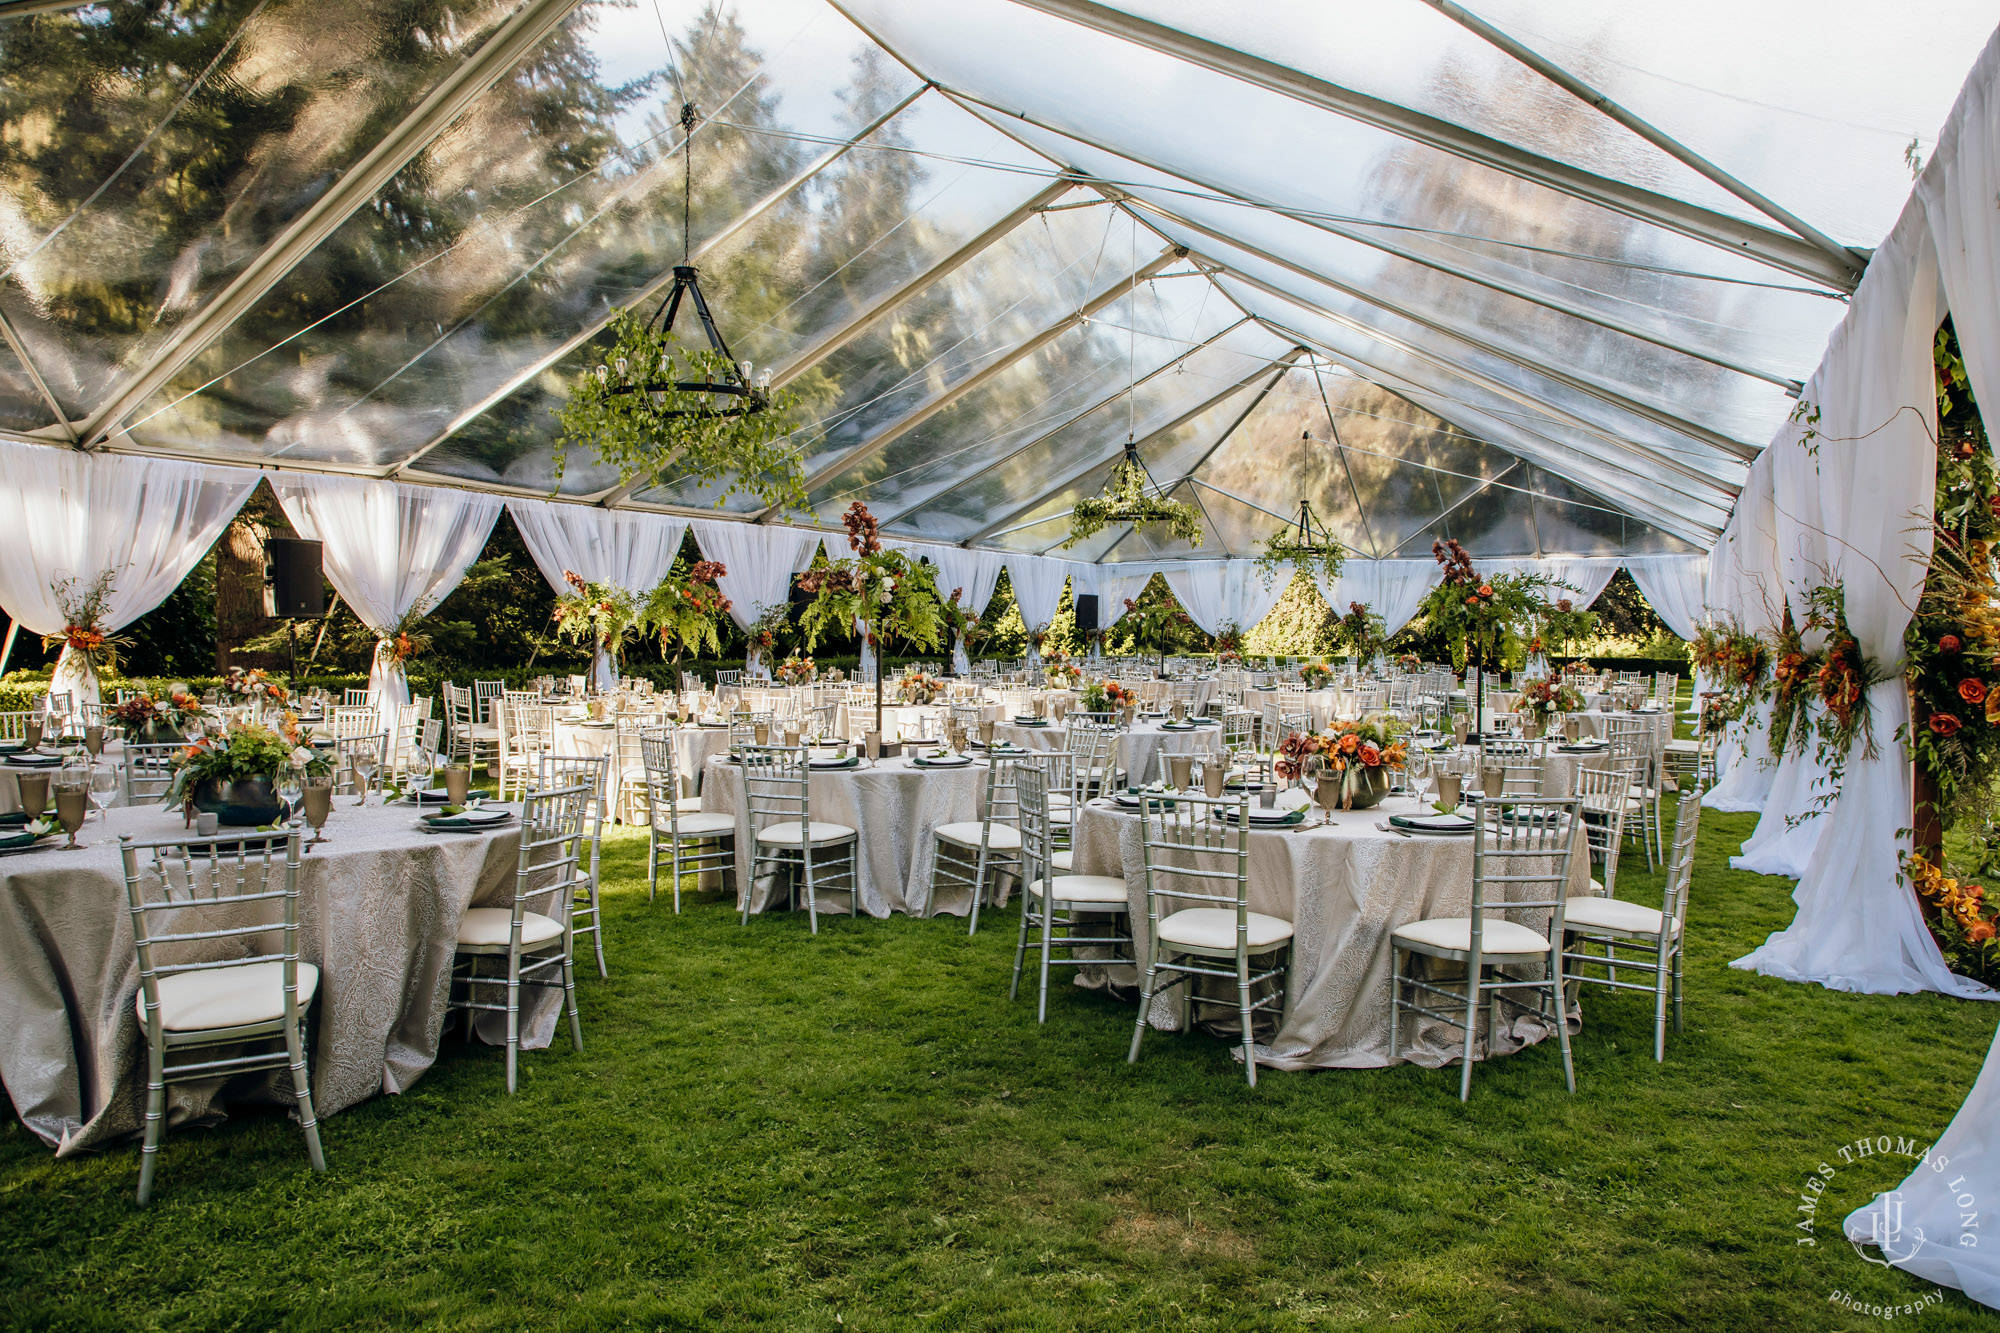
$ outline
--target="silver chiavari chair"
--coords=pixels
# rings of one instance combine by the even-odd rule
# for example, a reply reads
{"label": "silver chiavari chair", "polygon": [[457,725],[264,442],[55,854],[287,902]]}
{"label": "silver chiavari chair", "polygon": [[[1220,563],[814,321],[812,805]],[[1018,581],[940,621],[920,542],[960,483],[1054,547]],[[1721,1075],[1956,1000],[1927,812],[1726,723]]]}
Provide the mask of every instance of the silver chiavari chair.
{"label": "silver chiavari chair", "polygon": [[581,786],[585,791],[585,817],[588,822],[588,872],[578,877],[570,908],[573,936],[590,935],[599,977],[608,976],[604,949],[599,875],[602,831],[606,815],[610,755],[562,756],[542,754],[536,784],[528,792],[566,790]]}
{"label": "silver chiavari chair", "polygon": [[[299,957],[298,884],[301,839],[295,826],[288,834],[251,838],[237,831],[214,838],[136,842],[121,836],[120,853],[139,973],[136,1008],[147,1052],[147,1090],[138,1202],[148,1203],[165,1122],[165,1089],[171,1083],[225,1078],[260,1069],[288,1069],[311,1164],[316,1172],[326,1171],[311,1091],[303,1024],[317,993],[320,969]],[[227,1049],[209,1060],[188,1058]]]}
{"label": "silver chiavari chair", "polygon": [[124,803],[129,806],[164,799],[173,782],[175,758],[187,747],[182,743],[146,744],[128,742],[123,748],[121,767]]}
{"label": "silver chiavari chair", "polygon": [[[1101,965],[1108,961],[1131,961],[1130,929],[1120,930],[1117,919],[1128,914],[1126,887],[1122,878],[1066,874],[1054,869],[1054,829],[1050,815],[1050,783],[1042,766],[1025,762],[1016,769],[1016,780],[1024,891],[1009,1000],[1018,998],[1020,980],[1027,950],[1038,950],[1037,1022],[1046,1021],[1049,973],[1053,966]],[[1121,951],[1112,959],[1078,956],[1077,949]],[[1058,948],[1069,956],[1055,958]]]}
{"label": "silver chiavari chair", "polygon": [[[589,790],[581,786],[532,792],[523,800],[514,898],[510,907],[477,907],[466,910],[458,927],[448,997],[448,1011],[467,1010],[468,1027],[478,1012],[503,1013],[506,1020],[506,1085],[510,1095],[516,1091],[520,1035],[520,992],[522,988],[560,989],[575,1051],[583,1050],[580,1020],[575,998],[572,919],[569,907],[585,880],[581,870],[584,810]],[[483,960],[493,960],[494,970],[482,970]],[[489,999],[497,989],[503,998]]]}
{"label": "silver chiavari chair", "polygon": [[967,934],[976,933],[981,906],[990,892],[996,896],[1002,876],[1020,869],[1021,837],[1018,825],[1017,771],[1024,758],[994,755],[990,761],[980,820],[937,825],[931,889],[934,902],[939,885],[964,886],[971,894]]}
{"label": "silver chiavari chair", "polygon": [[854,916],[862,912],[856,868],[857,830],[847,826],[811,819],[811,785],[807,749],[752,744],[741,750],[739,774],[754,844],[750,873],[745,879],[741,909],[743,925],[747,925],[755,883],[763,874],[786,878],[795,903],[799,886],[803,886],[811,933],[817,934],[819,893],[825,890],[849,892]]}
{"label": "silver chiavari chair", "polygon": [[680,897],[683,875],[708,871],[726,873],[734,869],[736,824],[733,816],[700,810],[700,797],[683,797],[672,732],[664,728],[648,728],[639,734],[645,774],[644,804],[649,830],[649,902],[654,901],[660,871],[664,863],[671,878],[675,913],[680,912]]}
{"label": "silver chiavari chair", "polygon": [[388,734],[382,730],[372,734],[341,737],[335,741],[334,774],[335,795],[361,795],[362,769],[367,767],[371,758],[374,766],[368,770],[368,782],[372,790],[385,773],[388,759]]}
{"label": "silver chiavari chair", "polygon": [[[1573,825],[1581,811],[1580,800],[1508,798],[1505,811],[1489,811],[1490,802],[1477,792],[1467,797],[1474,818],[1473,879],[1469,916],[1422,919],[1396,929],[1392,936],[1392,983],[1391,1061],[1399,1059],[1405,1014],[1458,1027],[1464,1032],[1460,1100],[1468,1099],[1481,1008],[1488,1009],[1488,1050],[1501,1032],[1504,1007],[1534,1013],[1557,1032],[1568,1090],[1576,1090],[1564,1001],[1562,958]],[[1510,917],[1546,913],[1546,931],[1525,926]],[[1533,1005],[1518,997],[1523,990],[1533,995]]]}
{"label": "silver chiavari chair", "polygon": [[[1564,962],[1589,969],[1604,968],[1604,975],[1573,971],[1568,975],[1581,983],[1617,989],[1650,990],[1654,995],[1655,1062],[1663,1062],[1668,998],[1671,989],[1674,1031],[1682,1031],[1682,961],[1689,890],[1703,794],[1698,786],[1681,794],[1668,864],[1662,905],[1659,909],[1610,897],[1571,900],[1565,919],[1567,938],[1577,951],[1564,953]],[[1651,982],[1618,981],[1617,969],[1651,975]],[[1589,944],[1603,948],[1603,958],[1582,951]]]}
{"label": "silver chiavari chair", "polygon": [[1579,765],[1577,771],[1577,796],[1581,802],[1588,850],[1597,873],[1592,882],[1593,893],[1603,896],[1615,895],[1617,868],[1624,838],[1624,826],[1629,804],[1629,776],[1620,769]]}
{"label": "silver chiavari chair", "polygon": [[[1139,1008],[1127,1062],[1136,1063],[1155,999],[1178,987],[1189,1019],[1197,1005],[1236,1009],[1248,1083],[1256,1086],[1255,1016],[1274,1007],[1282,1014],[1290,1001],[1293,925],[1282,918],[1250,910],[1248,903],[1248,794],[1231,797],[1144,797],[1141,813],[1148,937]],[[1202,978],[1234,983],[1234,996],[1224,1000],[1199,993]]]}
{"label": "silver chiavari chair", "polygon": [[1646,720],[1635,718],[1607,717],[1604,722],[1610,755],[1613,759],[1628,761],[1633,777],[1633,798],[1640,816],[1639,833],[1645,847],[1649,872],[1655,864],[1655,853],[1660,844],[1660,789],[1657,758],[1654,750],[1652,725]]}

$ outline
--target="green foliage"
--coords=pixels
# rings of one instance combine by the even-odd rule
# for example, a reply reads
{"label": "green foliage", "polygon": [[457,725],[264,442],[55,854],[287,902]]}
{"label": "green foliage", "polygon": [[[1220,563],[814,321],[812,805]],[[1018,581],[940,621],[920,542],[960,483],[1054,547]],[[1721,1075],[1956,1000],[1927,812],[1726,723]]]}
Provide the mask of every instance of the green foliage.
{"label": "green foliage", "polygon": [[196,786],[206,781],[230,782],[261,778],[274,779],[286,766],[297,766],[309,775],[322,776],[332,771],[332,756],[304,747],[271,727],[249,722],[233,723],[220,741],[208,737],[194,742],[174,761],[173,778],[163,803],[177,806],[193,798]]}
{"label": "green foliage", "polygon": [[698,654],[705,643],[712,653],[720,654],[720,625],[727,616],[732,603],[720,593],[715,581],[727,570],[721,565],[707,560],[688,563],[678,558],[667,577],[650,595],[641,614],[644,625],[659,637],[663,652],[671,646],[677,663],[684,653]]}
{"label": "green foliage", "polygon": [[1257,624],[1244,632],[1241,652],[1250,657],[1279,656],[1325,656],[1335,651],[1337,620],[1309,575],[1296,572],[1271,611]]}
{"label": "green foliage", "polygon": [[856,501],[843,517],[854,556],[817,563],[799,578],[799,588],[814,595],[799,617],[808,651],[834,628],[846,634],[857,621],[865,624],[868,641],[879,648],[899,640],[933,652],[944,644],[945,622],[933,567],[880,542],[878,525],[863,503]]}
{"label": "green foliage", "polygon": [[1069,535],[1061,545],[1066,550],[1112,524],[1131,524],[1143,532],[1178,539],[1196,547],[1204,543],[1200,514],[1191,504],[1169,498],[1152,484],[1137,456],[1129,454],[1112,468],[1101,495],[1083,498],[1072,507]]}
{"label": "green foliage", "polygon": [[[556,479],[562,476],[570,449],[589,449],[599,462],[617,468],[621,483],[654,478],[671,465],[683,481],[719,488],[718,503],[730,493],[746,493],[781,511],[807,509],[798,449],[792,438],[800,398],[788,390],[770,394],[743,384],[738,369],[714,349],[687,344],[669,329],[652,327],[631,310],[614,310],[609,329],[614,341],[604,361],[576,377],[558,414],[562,429],[554,457]],[[724,382],[749,390],[727,410],[714,409],[712,395],[682,386]]]}

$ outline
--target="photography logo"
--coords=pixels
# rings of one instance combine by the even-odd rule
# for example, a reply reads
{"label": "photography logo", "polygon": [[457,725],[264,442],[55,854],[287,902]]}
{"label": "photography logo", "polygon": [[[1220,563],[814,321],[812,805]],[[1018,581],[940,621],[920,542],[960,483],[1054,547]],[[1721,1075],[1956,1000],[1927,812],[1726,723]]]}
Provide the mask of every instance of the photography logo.
{"label": "photography logo", "polygon": [[[1865,1263],[1882,1268],[1898,1267],[1943,1248],[1973,1251],[1979,1243],[1979,1207],[1965,1175],[1948,1178],[1950,1159],[1930,1146],[1901,1136],[1881,1135],[1852,1141],[1833,1150],[1807,1176],[1798,1196],[1795,1244],[1804,1248],[1822,1248],[1821,1222]],[[1919,1299],[1903,1303],[1869,1304],[1838,1288],[1827,1299],[1858,1314],[1889,1320],[1907,1317],[1943,1302],[1943,1292],[1935,1287]],[[1857,1218],[1857,1235],[1849,1236],[1842,1223],[1862,1198],[1869,1201]],[[1843,1202],[1835,1204],[1827,1197],[1839,1177]]]}

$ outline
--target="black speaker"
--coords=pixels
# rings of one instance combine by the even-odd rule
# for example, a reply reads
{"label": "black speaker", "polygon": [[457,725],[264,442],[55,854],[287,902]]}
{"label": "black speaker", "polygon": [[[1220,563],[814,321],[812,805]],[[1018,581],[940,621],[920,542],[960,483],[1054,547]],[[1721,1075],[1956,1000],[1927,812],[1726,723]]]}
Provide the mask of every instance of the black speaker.
{"label": "black speaker", "polygon": [[1097,631],[1099,627],[1098,610],[1098,595],[1076,595],[1073,600],[1074,622],[1076,630],[1085,633]]}
{"label": "black speaker", "polygon": [[265,573],[267,614],[281,618],[318,618],[326,614],[321,562],[321,542],[289,538],[268,538],[265,544],[267,561]]}

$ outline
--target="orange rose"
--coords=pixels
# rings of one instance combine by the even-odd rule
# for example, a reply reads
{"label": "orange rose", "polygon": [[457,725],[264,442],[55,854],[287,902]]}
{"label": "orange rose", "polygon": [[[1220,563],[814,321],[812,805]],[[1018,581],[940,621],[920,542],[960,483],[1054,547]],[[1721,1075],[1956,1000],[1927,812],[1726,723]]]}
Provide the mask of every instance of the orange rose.
{"label": "orange rose", "polygon": [[1965,929],[1965,934],[1968,942],[1977,944],[1986,942],[1994,937],[1996,933],[1995,923],[1984,920],[1977,920]]}
{"label": "orange rose", "polygon": [[1987,685],[1976,679],[1966,679],[1959,684],[1957,691],[1960,698],[1969,704],[1977,705],[1983,703],[1988,693]]}
{"label": "orange rose", "polygon": [[1338,749],[1342,755],[1352,755],[1358,752],[1361,744],[1360,739],[1357,735],[1350,733],[1340,737]]}
{"label": "orange rose", "polygon": [[1933,714],[1930,720],[1930,728],[1936,734],[1943,737],[1949,737],[1956,734],[1963,726],[1962,721],[1954,715],[1947,713]]}

